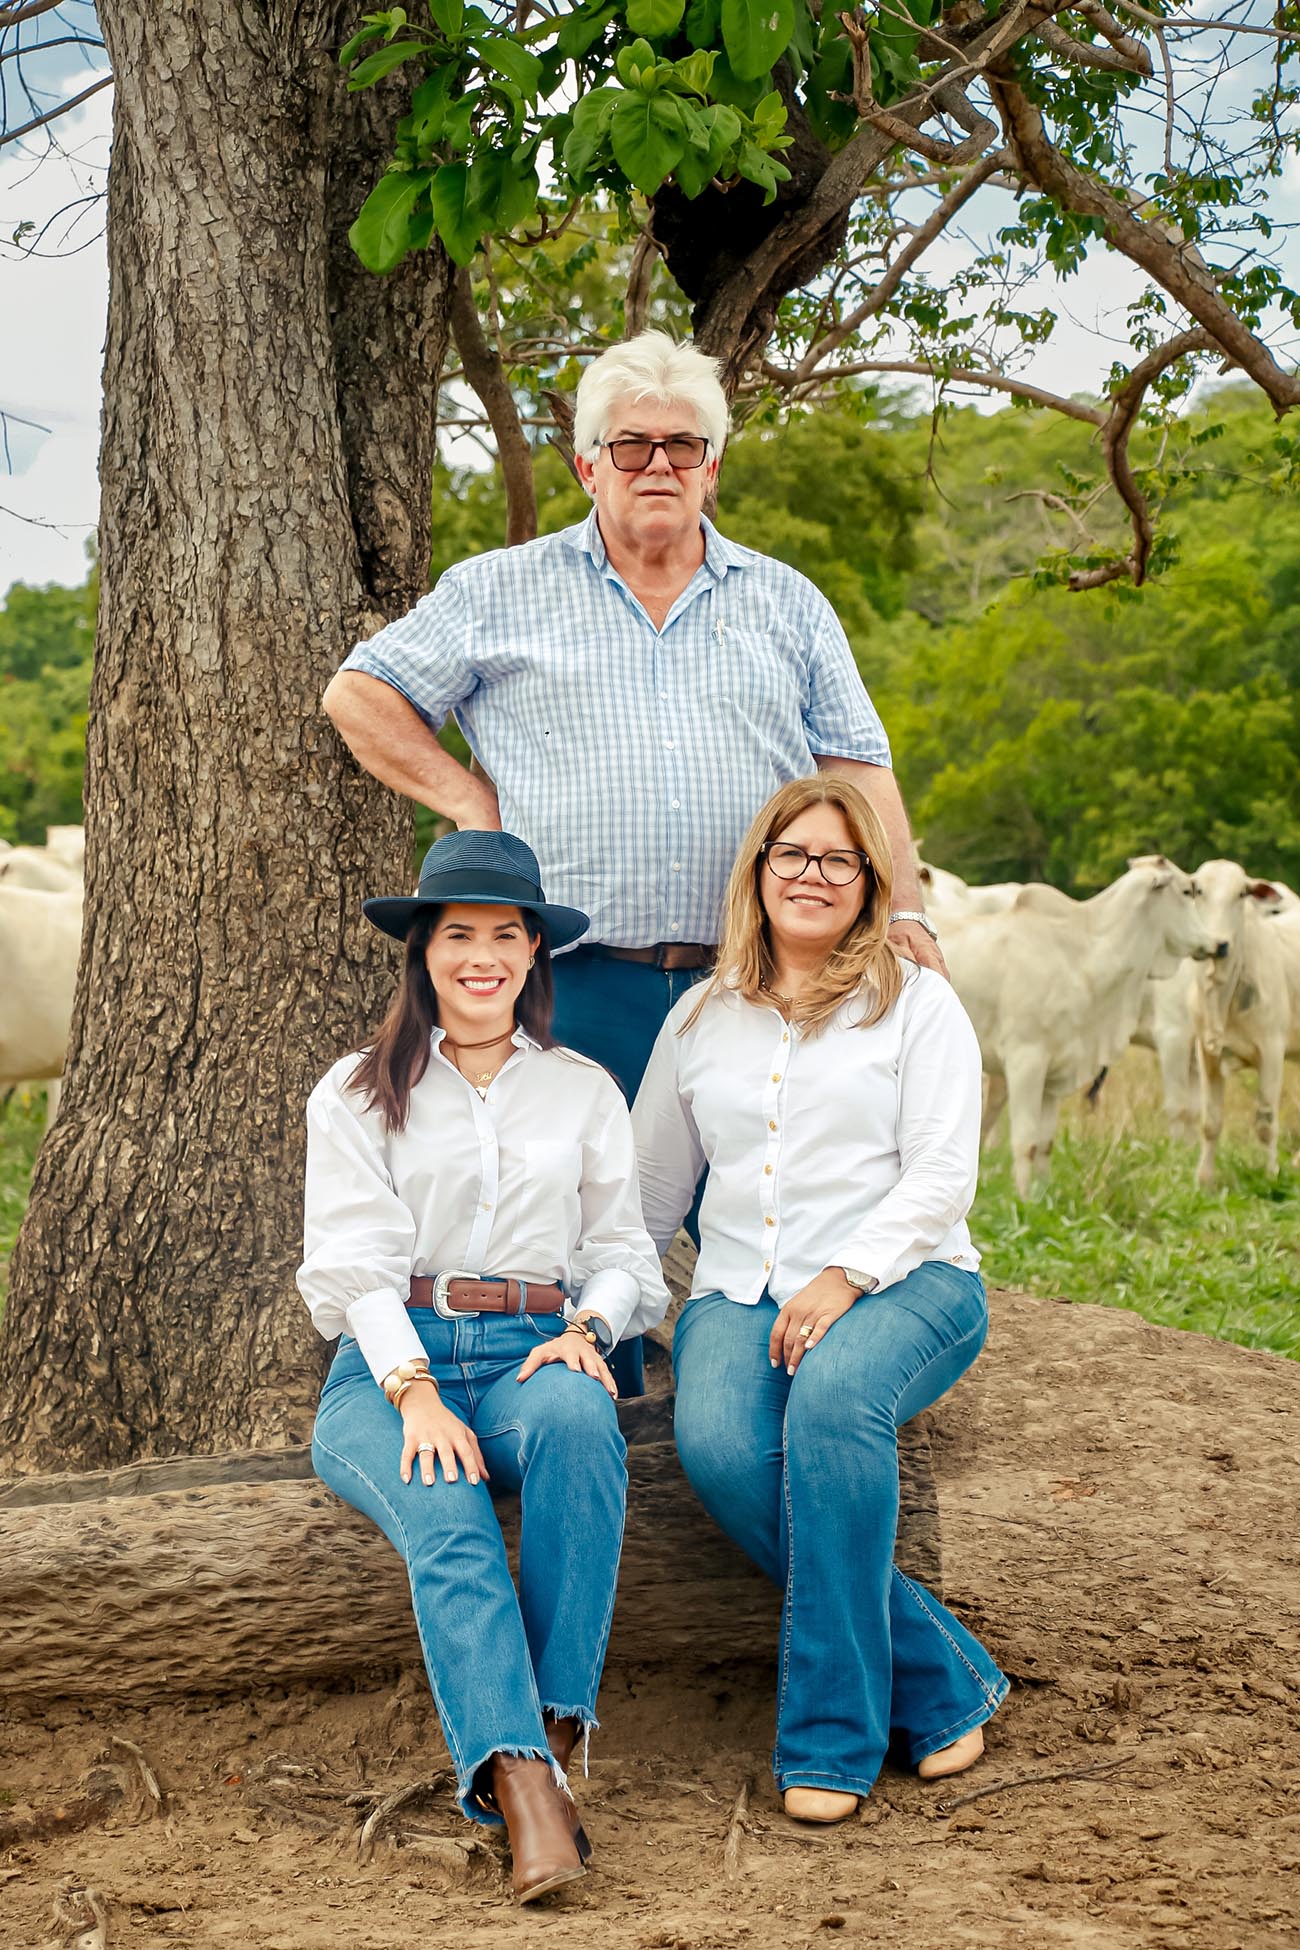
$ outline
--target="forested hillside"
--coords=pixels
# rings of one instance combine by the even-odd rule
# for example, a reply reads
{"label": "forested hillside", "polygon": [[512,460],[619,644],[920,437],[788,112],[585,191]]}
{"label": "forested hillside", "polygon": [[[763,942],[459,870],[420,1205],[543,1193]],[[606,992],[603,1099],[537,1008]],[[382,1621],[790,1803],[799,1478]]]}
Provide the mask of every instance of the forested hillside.
{"label": "forested hillside", "polygon": [[[1243,389],[1225,388],[1200,412],[1184,469],[1168,469],[1163,572],[1146,585],[1072,594],[1052,581],[1052,553],[1084,527],[1100,542],[1112,532],[1090,502],[1101,471],[1089,427],[1042,411],[954,409],[935,422],[870,394],[779,427],[750,428],[733,442],[724,467],[719,521],[728,534],[789,561],[815,580],[837,607],[893,738],[897,765],[928,856],[974,880],[1044,878],[1083,894],[1114,878],[1128,855],[1161,848],[1189,867],[1215,854],[1242,858],[1256,871],[1300,882],[1300,503],[1272,447],[1270,415]],[[45,823],[75,819],[94,580],[82,592],[13,590],[0,622],[0,838],[40,839]],[[462,556],[499,545],[505,514],[495,475],[442,469],[436,487],[434,576]],[[552,448],[537,456],[542,531],[579,519],[588,504]]]}

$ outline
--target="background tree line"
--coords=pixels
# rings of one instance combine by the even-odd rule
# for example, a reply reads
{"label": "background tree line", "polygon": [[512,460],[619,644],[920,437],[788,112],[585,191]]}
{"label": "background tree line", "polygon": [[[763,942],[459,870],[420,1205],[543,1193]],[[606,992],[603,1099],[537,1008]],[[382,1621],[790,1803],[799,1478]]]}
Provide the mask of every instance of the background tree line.
{"label": "background tree line", "polygon": [[[1225,387],[1196,419],[1191,464],[1168,490],[1167,545],[1177,551],[1178,573],[1136,591],[1121,585],[1081,601],[1051,579],[1062,506],[1085,510],[1098,470],[1088,428],[1045,411],[952,409],[939,423],[871,390],[738,435],[727,454],[718,520],[729,536],[782,558],[812,578],[835,605],[894,740],[899,771],[929,856],[976,881],[1040,878],[1084,894],[1112,879],[1130,854],[1162,847],[1187,865],[1221,853],[1292,882],[1300,881],[1300,560],[1295,497],[1269,454],[1270,414],[1246,389]],[[0,837],[39,841],[46,824],[77,819],[97,576],[78,590],[14,588],[0,617]],[[500,474],[440,464],[435,477],[433,578],[462,557],[500,545],[506,515]],[[545,533],[583,516],[587,502],[554,449],[536,453],[539,525]]]}

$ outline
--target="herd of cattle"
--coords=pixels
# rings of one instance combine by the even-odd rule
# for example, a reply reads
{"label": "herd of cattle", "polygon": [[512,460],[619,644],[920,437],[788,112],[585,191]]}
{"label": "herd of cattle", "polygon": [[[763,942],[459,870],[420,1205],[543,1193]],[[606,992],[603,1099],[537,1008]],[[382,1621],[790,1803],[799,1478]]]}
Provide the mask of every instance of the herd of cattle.
{"label": "herd of cattle", "polygon": [[971,887],[953,875],[921,863],[921,874],[955,987],[976,1027],[986,1077],[985,1136],[1006,1104],[1009,1109],[1015,1182],[1022,1196],[1036,1175],[1046,1175],[1061,1102],[1073,1092],[1093,1087],[1134,1040],[1158,1052],[1167,1112],[1176,1135],[1190,1136],[1200,1122],[1199,1181],[1211,1185],[1222,1118],[1225,1073],[1245,1065],[1258,1070],[1256,1126],[1270,1174],[1278,1169],[1279,1116],[1285,1058],[1300,1057],[1300,898],[1283,884],[1254,877],[1234,862],[1212,859],[1190,876],[1161,855],[1134,858],[1126,873],[1090,900],[1076,901],[1042,883]]}
{"label": "herd of cattle", "polygon": [[[1134,859],[1126,873],[1090,900],[1077,901],[1039,882],[978,887],[922,861],[921,875],[955,987],[977,1029],[986,1077],[985,1135],[1008,1105],[1015,1180],[1022,1195],[1046,1171],[1063,1098],[1095,1085],[1132,1041],[1157,1051],[1167,1108],[1176,1135],[1201,1134],[1200,1182],[1213,1182],[1226,1072],[1246,1065],[1258,1070],[1256,1125],[1270,1172],[1277,1172],[1283,1062],[1300,1054],[1300,898],[1280,883],[1254,877],[1233,862],[1212,859],[1190,876],[1160,854]],[[70,1024],[81,931],[84,833],[80,827],[54,827],[44,847],[0,845],[0,966],[6,974],[0,1011],[0,1093],[21,1082],[49,1081],[49,1117],[54,1115]]]}

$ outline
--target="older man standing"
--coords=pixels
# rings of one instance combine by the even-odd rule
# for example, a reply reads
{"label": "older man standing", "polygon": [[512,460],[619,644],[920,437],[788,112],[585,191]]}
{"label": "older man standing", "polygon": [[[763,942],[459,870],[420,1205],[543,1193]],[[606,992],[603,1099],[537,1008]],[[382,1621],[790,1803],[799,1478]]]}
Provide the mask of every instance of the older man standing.
{"label": "older man standing", "polygon": [[[889,745],[833,610],[811,583],[786,565],[724,539],[702,513],[727,440],[728,410],[711,358],[651,331],[601,354],[585,371],[576,396],[575,465],[596,506],[584,523],[513,549],[493,552],[450,568],[410,614],[355,648],[325,693],[325,707],[359,762],[387,785],[466,827],[507,828],[532,844],[550,897],[591,914],[589,938],[556,962],[556,1036],[609,1067],[631,1099],[665,1014],[710,962],[728,869],[753,814],[779,784],[825,766],[849,772],[881,816],[893,848],[897,895],[891,938],[911,958],[943,969],[916,878],[907,818],[890,765]],[[451,711],[489,780],[472,775],[443,749],[435,736]],[[621,1384],[635,1386],[639,1360],[622,1362]]]}

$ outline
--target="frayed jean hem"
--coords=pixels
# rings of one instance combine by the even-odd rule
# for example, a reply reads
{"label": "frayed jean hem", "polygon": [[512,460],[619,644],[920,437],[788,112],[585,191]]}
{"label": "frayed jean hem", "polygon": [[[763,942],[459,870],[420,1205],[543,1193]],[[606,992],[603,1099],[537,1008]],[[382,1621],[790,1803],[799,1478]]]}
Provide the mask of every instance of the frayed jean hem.
{"label": "frayed jean hem", "polygon": [[[583,1779],[589,1778],[589,1747],[592,1733],[599,1729],[599,1722],[590,1708],[559,1705],[544,1701],[542,1705],[543,1715],[557,1721],[572,1719],[578,1723],[581,1745]],[[567,1779],[562,1779],[562,1785],[567,1786]]]}
{"label": "frayed jean hem", "polygon": [[987,1691],[985,1700],[978,1709],[952,1725],[924,1737],[908,1743],[909,1761],[915,1768],[924,1758],[953,1744],[967,1733],[987,1723],[996,1713],[1009,1693],[1010,1681],[1005,1675],[1001,1675],[998,1683]]}

